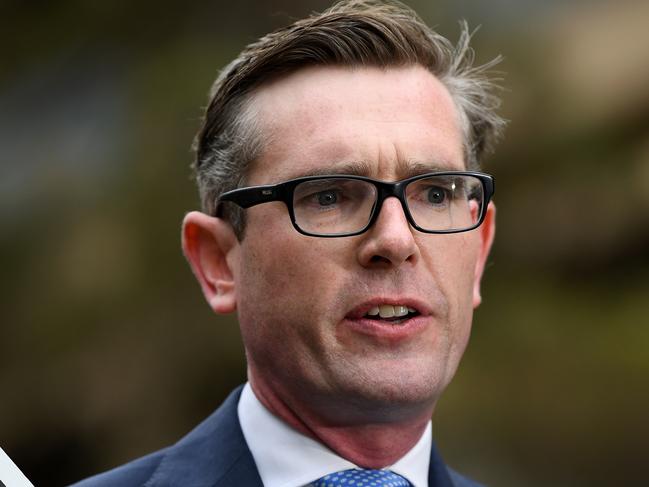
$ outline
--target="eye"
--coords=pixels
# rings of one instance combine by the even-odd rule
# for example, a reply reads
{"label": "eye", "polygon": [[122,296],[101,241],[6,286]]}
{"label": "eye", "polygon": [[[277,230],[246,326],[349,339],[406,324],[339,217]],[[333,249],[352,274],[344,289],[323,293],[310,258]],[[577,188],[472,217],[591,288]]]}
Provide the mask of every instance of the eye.
{"label": "eye", "polygon": [[427,198],[430,203],[435,205],[439,205],[444,203],[447,198],[447,194],[446,190],[440,187],[432,187],[428,189]]}
{"label": "eye", "polygon": [[338,201],[338,196],[336,192],[329,190],[331,191],[324,191],[317,193],[316,197],[319,205],[324,206],[329,206],[334,204]]}

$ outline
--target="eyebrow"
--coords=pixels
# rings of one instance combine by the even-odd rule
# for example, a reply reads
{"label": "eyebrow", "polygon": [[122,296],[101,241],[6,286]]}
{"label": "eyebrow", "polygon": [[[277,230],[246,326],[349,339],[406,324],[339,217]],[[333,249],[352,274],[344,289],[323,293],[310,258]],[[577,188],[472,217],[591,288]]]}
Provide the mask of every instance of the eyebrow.
{"label": "eyebrow", "polygon": [[[438,172],[455,171],[459,168],[454,167],[449,163],[442,161],[423,162],[411,160],[399,161],[397,168],[398,174],[405,178],[431,172]],[[464,170],[464,168],[460,168],[459,170]]]}
{"label": "eyebrow", "polygon": [[361,161],[339,163],[312,169],[300,173],[297,177],[311,176],[334,175],[339,174],[343,175],[366,176],[370,173],[370,166],[367,162]]}
{"label": "eyebrow", "polygon": [[[337,164],[333,164],[316,168],[290,175],[285,179],[293,179],[301,177],[336,175],[369,176],[372,171],[372,165],[365,161],[356,161]],[[426,173],[458,170],[449,164],[444,162],[436,162],[404,161],[402,160],[397,163],[396,171],[399,178],[402,179]]]}

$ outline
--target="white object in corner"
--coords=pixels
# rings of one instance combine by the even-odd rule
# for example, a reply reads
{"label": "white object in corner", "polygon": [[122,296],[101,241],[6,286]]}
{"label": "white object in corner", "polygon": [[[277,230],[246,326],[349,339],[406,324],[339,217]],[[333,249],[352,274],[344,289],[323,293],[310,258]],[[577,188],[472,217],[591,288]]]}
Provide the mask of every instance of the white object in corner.
{"label": "white object in corner", "polygon": [[18,468],[4,451],[0,447],[0,486],[4,485],[6,487],[34,487],[33,485]]}

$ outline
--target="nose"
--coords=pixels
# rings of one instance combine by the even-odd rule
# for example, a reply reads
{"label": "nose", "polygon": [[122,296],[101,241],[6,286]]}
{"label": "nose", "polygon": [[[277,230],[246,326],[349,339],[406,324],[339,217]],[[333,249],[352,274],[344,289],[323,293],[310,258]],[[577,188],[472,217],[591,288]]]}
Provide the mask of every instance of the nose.
{"label": "nose", "polygon": [[387,267],[398,266],[406,262],[414,263],[419,257],[419,249],[415,240],[412,229],[406,217],[400,202],[396,197],[389,197],[384,200],[378,216],[372,227],[363,235],[363,239],[358,249],[358,262],[365,267]]}

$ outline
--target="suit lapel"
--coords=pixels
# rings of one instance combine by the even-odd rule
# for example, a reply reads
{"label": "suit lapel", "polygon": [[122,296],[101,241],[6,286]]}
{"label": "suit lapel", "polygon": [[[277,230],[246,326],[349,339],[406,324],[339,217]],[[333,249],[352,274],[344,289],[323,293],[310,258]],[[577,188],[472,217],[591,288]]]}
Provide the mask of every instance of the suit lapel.
{"label": "suit lapel", "polygon": [[242,388],[240,386],[228,396],[223,405],[185,437],[169,449],[159,466],[144,487],[229,487],[240,486],[263,487],[262,483],[252,456],[243,436],[238,418],[237,407]]}

